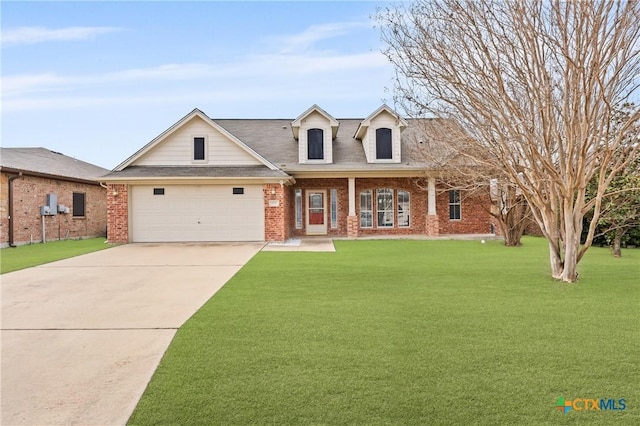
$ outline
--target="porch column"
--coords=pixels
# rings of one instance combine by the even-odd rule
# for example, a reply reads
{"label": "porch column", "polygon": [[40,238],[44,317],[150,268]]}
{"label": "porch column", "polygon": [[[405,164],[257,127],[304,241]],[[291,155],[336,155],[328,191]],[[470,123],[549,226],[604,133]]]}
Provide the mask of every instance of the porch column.
{"label": "porch column", "polygon": [[436,215],[436,201],[435,182],[435,178],[431,177],[429,178],[428,179],[428,215]]}
{"label": "porch column", "polygon": [[437,214],[436,203],[436,198],[435,177],[429,177],[427,191],[428,189],[428,209],[426,221],[426,231],[427,235],[439,235],[439,223]]}
{"label": "porch column", "polygon": [[347,229],[347,234],[348,238],[357,238],[358,234],[358,219],[356,215],[356,209],[355,205],[356,201],[355,177],[348,177],[348,206]]}

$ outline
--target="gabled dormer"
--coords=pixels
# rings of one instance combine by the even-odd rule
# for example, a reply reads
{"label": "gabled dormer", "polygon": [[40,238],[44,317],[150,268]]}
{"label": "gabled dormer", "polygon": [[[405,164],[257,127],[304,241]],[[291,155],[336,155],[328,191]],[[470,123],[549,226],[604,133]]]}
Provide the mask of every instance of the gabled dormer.
{"label": "gabled dormer", "polygon": [[329,164],[333,162],[333,151],[332,141],[336,136],[339,125],[338,121],[317,105],[313,105],[291,123],[294,138],[298,141],[298,145],[299,163],[306,164],[312,163]]}
{"label": "gabled dormer", "polygon": [[368,163],[401,163],[401,133],[403,129],[407,127],[407,122],[394,111],[385,105],[383,105],[360,123],[354,137],[362,142],[366,157]]}

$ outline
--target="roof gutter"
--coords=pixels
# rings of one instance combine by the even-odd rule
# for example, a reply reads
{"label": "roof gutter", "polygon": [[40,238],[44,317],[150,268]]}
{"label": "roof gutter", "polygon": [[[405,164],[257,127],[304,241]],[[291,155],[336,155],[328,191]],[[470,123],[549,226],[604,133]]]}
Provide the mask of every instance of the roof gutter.
{"label": "roof gutter", "polygon": [[0,167],[0,171],[1,170],[6,173],[19,173],[19,175],[38,177],[42,178],[59,180],[68,182],[88,184],[95,185],[99,185],[99,177],[95,178],[86,178],[56,175],[27,170],[23,170],[15,168],[5,167]]}
{"label": "roof gutter", "polygon": [[16,247],[14,244],[14,224],[13,215],[14,211],[13,200],[13,181],[23,176],[22,172],[18,172],[20,174],[9,177],[8,182],[8,208],[9,212],[8,219],[9,231],[8,239],[9,247]]}

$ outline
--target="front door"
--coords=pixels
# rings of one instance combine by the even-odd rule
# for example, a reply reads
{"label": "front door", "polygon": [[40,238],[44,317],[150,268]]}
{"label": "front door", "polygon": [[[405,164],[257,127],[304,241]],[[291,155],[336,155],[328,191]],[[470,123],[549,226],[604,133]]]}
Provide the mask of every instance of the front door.
{"label": "front door", "polygon": [[311,190],[306,192],[307,196],[307,216],[306,231],[307,235],[327,235],[326,195],[326,191]]}

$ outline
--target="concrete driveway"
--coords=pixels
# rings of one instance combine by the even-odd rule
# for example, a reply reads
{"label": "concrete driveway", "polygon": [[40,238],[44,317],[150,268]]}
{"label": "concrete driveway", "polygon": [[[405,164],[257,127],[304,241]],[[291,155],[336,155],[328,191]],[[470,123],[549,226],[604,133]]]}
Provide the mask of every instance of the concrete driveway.
{"label": "concrete driveway", "polygon": [[118,425],[126,423],[177,329],[189,318],[251,258],[263,247],[263,243],[227,243],[223,244],[131,244],[3,275],[1,279],[2,305],[1,358],[1,421],[2,425],[25,424],[47,424]]}

